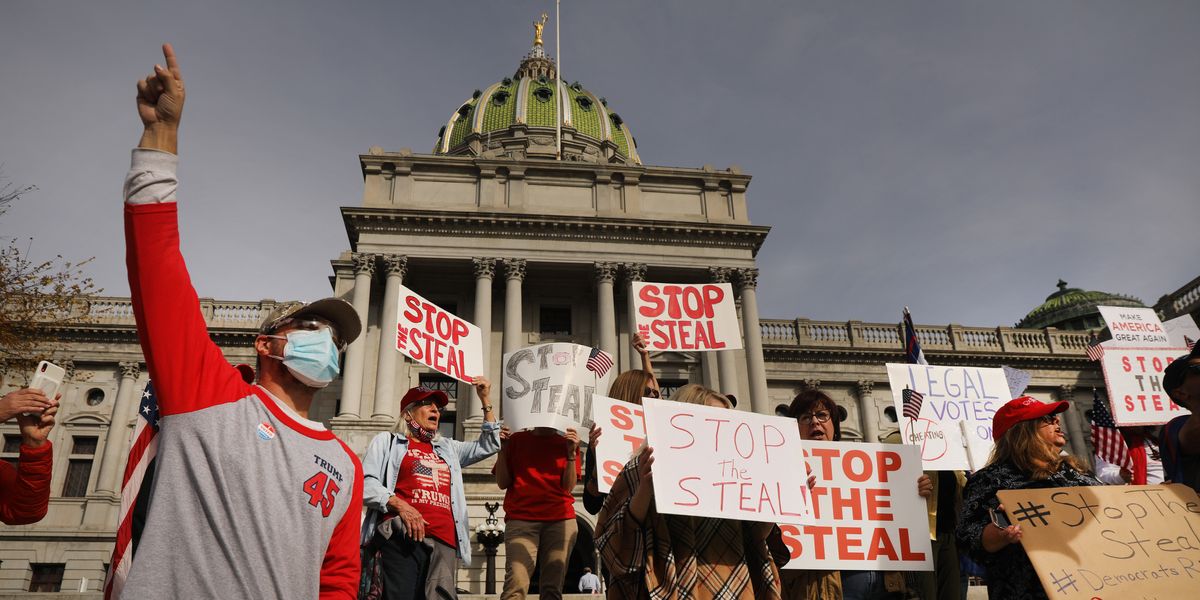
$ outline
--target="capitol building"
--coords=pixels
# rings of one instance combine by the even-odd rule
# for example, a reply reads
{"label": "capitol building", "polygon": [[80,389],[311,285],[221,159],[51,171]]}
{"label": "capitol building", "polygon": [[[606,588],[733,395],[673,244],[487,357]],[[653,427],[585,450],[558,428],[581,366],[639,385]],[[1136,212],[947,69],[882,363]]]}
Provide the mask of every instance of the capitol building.
{"label": "capitol building", "polygon": [[[819,387],[845,409],[844,438],[874,441],[898,428],[884,363],[905,361],[899,323],[834,322],[793,315],[759,315],[756,256],[773,227],[749,221],[751,175],[736,168],[660,166],[639,154],[632,126],[619,112],[619,101],[559,78],[555,62],[538,40],[524,56],[496,62],[497,72],[516,69],[470,93],[450,114],[430,152],[372,147],[358,157],[363,179],[361,203],[341,208],[347,245],[330,263],[332,294],[350,301],[367,327],[346,352],[342,377],[318,394],[310,417],[322,421],[361,455],[373,435],[393,428],[403,392],[419,384],[446,390],[452,400],[443,416],[443,434],[466,440],[478,436],[482,414],[471,388],[400,355],[393,343],[401,284],[482,328],[487,376],[499,384],[502,354],[549,340],[599,347],[615,357],[620,370],[639,365],[630,345],[631,282],[731,283],[737,296],[744,349],[702,353],[666,352],[651,355],[665,392],[695,382],[737,396],[739,409],[771,414],[801,390]],[[121,481],[140,396],[148,380],[129,298],[97,297],[81,308],[86,318],[53,328],[68,350],[60,420],[51,435],[55,450],[50,512],[39,524],[0,528],[0,598],[37,590],[89,593],[98,598],[114,544]],[[1085,355],[1090,335],[1103,328],[1096,305],[1146,306],[1134,297],[1047,284],[1047,301],[1007,325],[917,324],[917,332],[930,364],[1014,367],[1032,374],[1027,393],[1045,401],[1071,400],[1065,421],[1071,452],[1089,458],[1087,411],[1104,380],[1099,366]],[[254,363],[252,340],[275,300],[200,300],[211,335],[231,363]],[[484,503],[502,502],[503,492],[492,482],[492,459],[465,470],[472,530],[489,516]],[[1179,283],[1153,306],[1164,319],[1200,312],[1200,279]],[[566,582],[570,592],[584,567],[595,565],[594,518],[578,505],[579,536]],[[460,571],[459,587],[482,594],[486,581],[484,549],[476,542],[472,567]],[[2,424],[4,460],[16,461],[20,438],[15,423]],[[503,546],[495,564],[503,579]]]}

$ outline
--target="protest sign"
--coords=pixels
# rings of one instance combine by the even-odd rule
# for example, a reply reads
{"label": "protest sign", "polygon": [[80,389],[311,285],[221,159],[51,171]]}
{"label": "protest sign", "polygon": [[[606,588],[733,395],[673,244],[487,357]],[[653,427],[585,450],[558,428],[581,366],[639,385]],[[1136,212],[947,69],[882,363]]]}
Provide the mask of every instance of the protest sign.
{"label": "protest sign", "polygon": [[633,282],[635,321],[638,332],[646,338],[648,347],[657,350],[706,351],[740,349],[742,344],[732,287],[729,283],[691,284],[669,284]]}
{"label": "protest sign", "polygon": [[1106,349],[1114,346],[1137,347],[1169,347],[1169,341],[1162,323],[1152,308],[1141,308],[1098,306],[1098,310],[1105,321],[1112,336],[1111,340],[1104,345]]}
{"label": "protest sign", "polygon": [[[904,442],[921,446],[925,470],[976,470],[984,465],[993,445],[991,431],[994,412],[1009,400],[1009,387],[1003,370],[998,368],[959,367],[911,364],[886,364],[895,410],[899,418]],[[907,387],[923,396],[915,419],[905,415],[902,394]]]}
{"label": "protest sign", "polygon": [[1177,357],[1188,352],[1182,348],[1142,348],[1106,347],[1102,365],[1113,416],[1117,425],[1122,426],[1163,424],[1177,416],[1191,413],[1187,410],[1174,403],[1162,388],[1162,375],[1167,365]]}
{"label": "protest sign", "polygon": [[920,449],[913,445],[864,443],[821,442],[805,441],[806,463],[818,482],[811,491],[813,523],[804,525],[781,524],[784,541],[792,555],[785,569],[933,571],[928,513],[925,499],[918,494],[917,481],[922,473]]}
{"label": "protest sign", "polygon": [[1200,587],[1200,499],[1193,490],[1181,484],[1146,486],[1102,486],[998,491],[997,495],[1012,523],[1020,526],[1023,533],[1022,544],[1039,577],[1047,597],[1064,600],[1104,598],[1152,599],[1167,600],[1195,598]]}
{"label": "protest sign", "polygon": [[604,377],[588,369],[587,364],[591,348],[571,343],[548,343],[520,349],[503,356],[502,400],[505,422],[513,432],[536,427],[550,427],[564,432],[569,428],[575,428],[582,439],[586,440],[591,423],[593,396],[597,390],[608,391],[613,370],[605,370]]}
{"label": "protest sign", "polygon": [[608,493],[612,485],[631,456],[639,450],[645,439],[645,428],[642,406],[599,395],[595,395],[592,400],[593,420],[597,426],[601,428],[602,436],[594,450],[596,455],[598,476],[598,490],[602,493]]}
{"label": "protest sign", "polygon": [[485,374],[482,353],[482,334],[479,328],[430,302],[406,287],[400,285],[396,338],[396,349],[406,356],[430,367],[439,372],[469,384],[473,378]]}
{"label": "protest sign", "polygon": [[1169,346],[1180,348],[1189,348],[1200,340],[1200,330],[1192,316],[1188,314],[1183,315],[1164,322],[1163,325],[1169,341]]}
{"label": "protest sign", "polygon": [[802,523],[810,519],[809,496],[804,470],[795,468],[803,454],[803,444],[794,419],[644,397],[643,404],[648,445],[654,449],[653,481],[656,506],[658,513],[781,523]]}

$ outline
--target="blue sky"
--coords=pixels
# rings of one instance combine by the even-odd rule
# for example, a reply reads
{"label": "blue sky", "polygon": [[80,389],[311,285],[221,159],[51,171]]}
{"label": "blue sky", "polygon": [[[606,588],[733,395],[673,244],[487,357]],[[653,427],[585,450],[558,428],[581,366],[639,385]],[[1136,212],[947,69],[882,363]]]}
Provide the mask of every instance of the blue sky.
{"label": "blue sky", "polygon": [[[1200,2],[982,2],[563,2],[565,76],[604,96],[630,125],[645,163],[666,166],[737,165],[754,177],[748,192],[751,220],[774,227],[760,255],[759,308],[764,317],[895,322],[906,304],[920,323],[1009,326],[1042,301],[1061,277],[1073,286],[1132,294],[1150,304],[1200,274],[1194,257],[1200,212]],[[89,271],[110,295],[125,295],[120,185],[140,129],[133,104],[134,84],[158,60],[161,41],[175,44],[190,91],[181,141],[181,189],[184,250],[200,295],[225,299],[312,298],[328,294],[329,261],[348,245],[337,208],[361,202],[358,156],[372,146],[429,152],[439,128],[469,93],[512,73],[531,40],[531,22],[553,2],[6,2],[0,41],[0,162],[8,182],[39,187],[0,218],[0,236],[32,237],[32,256],[96,257]]]}

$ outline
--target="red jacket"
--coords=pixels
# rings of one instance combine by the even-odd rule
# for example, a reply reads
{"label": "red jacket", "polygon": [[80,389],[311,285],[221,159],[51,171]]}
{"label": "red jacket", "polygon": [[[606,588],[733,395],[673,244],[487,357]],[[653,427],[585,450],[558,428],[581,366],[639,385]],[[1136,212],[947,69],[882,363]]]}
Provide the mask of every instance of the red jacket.
{"label": "red jacket", "polygon": [[52,470],[52,444],[48,441],[36,449],[23,444],[20,447],[19,467],[15,468],[6,462],[0,462],[0,521],[9,525],[23,525],[39,522],[47,514]]}

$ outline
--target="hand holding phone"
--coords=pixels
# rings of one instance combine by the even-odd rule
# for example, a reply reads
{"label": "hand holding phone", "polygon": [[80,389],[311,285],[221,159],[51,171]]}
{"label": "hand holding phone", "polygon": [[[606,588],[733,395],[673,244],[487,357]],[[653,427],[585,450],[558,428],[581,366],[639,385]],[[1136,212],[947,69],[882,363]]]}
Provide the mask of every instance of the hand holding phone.
{"label": "hand holding phone", "polygon": [[1000,529],[1005,529],[1012,525],[1006,514],[999,508],[994,509],[988,509],[991,523]]}
{"label": "hand holding phone", "polygon": [[[42,391],[48,399],[54,400],[57,396],[65,375],[65,369],[47,361],[41,361],[38,365],[29,386],[30,388]],[[34,413],[21,413],[25,416],[30,416]]]}

